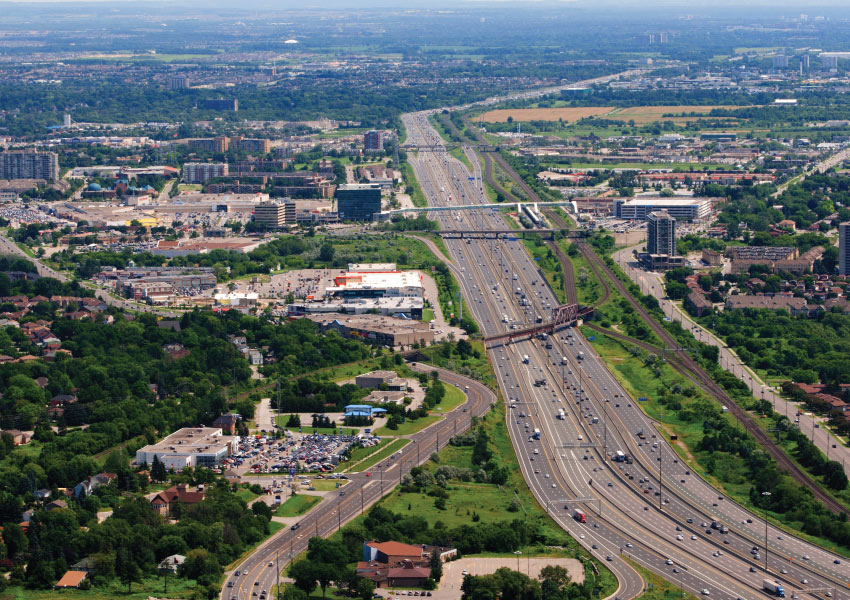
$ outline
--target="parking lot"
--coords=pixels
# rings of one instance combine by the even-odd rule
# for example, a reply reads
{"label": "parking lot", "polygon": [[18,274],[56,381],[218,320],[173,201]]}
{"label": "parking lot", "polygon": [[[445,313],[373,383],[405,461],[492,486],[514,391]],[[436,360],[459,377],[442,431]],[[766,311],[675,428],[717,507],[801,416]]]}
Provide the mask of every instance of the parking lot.
{"label": "parking lot", "polygon": [[288,476],[290,472],[316,472],[323,473],[333,471],[338,461],[336,457],[343,453],[357,438],[351,435],[295,434],[290,432],[287,437],[278,439],[263,437],[248,437],[241,440],[237,452],[223,460],[221,466],[222,470],[232,470],[239,474],[280,473]]}
{"label": "parking lot", "polygon": [[256,292],[260,298],[283,299],[290,293],[297,299],[302,298],[308,299],[312,296],[319,298],[323,297],[325,289],[334,285],[334,277],[344,271],[337,269],[333,270],[323,269],[301,269],[279,274],[271,275],[268,282],[261,282],[253,283],[249,280],[238,282],[236,292]]}

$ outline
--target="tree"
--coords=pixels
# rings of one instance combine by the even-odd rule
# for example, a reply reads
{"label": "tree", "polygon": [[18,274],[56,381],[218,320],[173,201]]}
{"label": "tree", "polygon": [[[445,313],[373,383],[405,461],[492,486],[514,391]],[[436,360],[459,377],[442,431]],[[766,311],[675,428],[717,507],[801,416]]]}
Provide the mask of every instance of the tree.
{"label": "tree", "polygon": [[318,576],[315,566],[311,561],[306,560],[302,560],[293,564],[289,569],[289,576],[293,579],[294,585],[308,595],[316,589]]}
{"label": "tree", "polygon": [[331,262],[335,255],[335,250],[333,246],[329,244],[324,244],[321,248],[318,257],[319,261],[326,262]]}
{"label": "tree", "polygon": [[155,454],[152,464],[150,474],[152,481],[160,482],[165,481],[167,475],[164,463],[161,462]]}
{"label": "tree", "polygon": [[371,600],[375,589],[375,584],[371,579],[361,577],[357,579],[356,588],[356,592],[358,597],[362,600]]}
{"label": "tree", "polygon": [[137,582],[141,580],[141,571],[128,547],[124,546],[120,546],[117,551],[116,558],[116,571],[122,583],[128,584],[128,594],[132,592],[131,587],[133,582]]}
{"label": "tree", "polygon": [[442,561],[438,551],[433,551],[431,555],[429,563],[430,569],[430,578],[437,582],[441,580],[443,572],[442,565]]}

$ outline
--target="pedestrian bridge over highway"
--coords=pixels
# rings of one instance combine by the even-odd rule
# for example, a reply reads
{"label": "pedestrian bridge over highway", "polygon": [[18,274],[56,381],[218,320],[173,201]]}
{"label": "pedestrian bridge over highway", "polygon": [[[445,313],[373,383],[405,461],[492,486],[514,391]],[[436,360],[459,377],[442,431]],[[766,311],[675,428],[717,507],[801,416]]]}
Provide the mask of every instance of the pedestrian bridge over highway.
{"label": "pedestrian bridge over highway", "polygon": [[[497,203],[475,204],[444,206],[435,206],[417,207],[396,209],[385,211],[380,213],[381,220],[386,220],[395,215],[400,215],[414,213],[439,212],[464,211],[475,210],[485,210],[487,209],[496,210],[504,208],[516,207],[517,213],[521,212],[524,206],[532,207],[536,212],[541,203],[533,202],[518,202],[516,203]],[[577,207],[575,201],[568,201],[564,201],[546,202],[541,205],[544,207],[559,206],[565,208],[573,214],[577,214]]]}

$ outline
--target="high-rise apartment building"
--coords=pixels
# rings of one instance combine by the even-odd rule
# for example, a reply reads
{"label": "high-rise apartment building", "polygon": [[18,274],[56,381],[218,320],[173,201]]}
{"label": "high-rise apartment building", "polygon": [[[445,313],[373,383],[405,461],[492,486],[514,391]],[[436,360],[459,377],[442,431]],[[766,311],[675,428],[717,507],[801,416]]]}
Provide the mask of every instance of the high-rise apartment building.
{"label": "high-rise apartment building", "polygon": [[179,75],[175,75],[168,78],[168,86],[170,90],[176,90],[187,89],[189,86],[187,77]]}
{"label": "high-rise apartment building", "polygon": [[374,219],[376,214],[381,212],[381,188],[374,184],[348,184],[339,186],[336,191],[335,195],[340,220],[359,221],[370,221]]}
{"label": "high-rise apartment building", "polygon": [[647,220],[648,237],[647,250],[648,254],[655,254],[673,256],[676,248],[675,237],[676,219],[670,216],[666,210],[649,213]]}
{"label": "high-rise apartment building", "polygon": [[379,151],[383,149],[383,141],[381,132],[376,130],[370,130],[364,134],[364,151]]}
{"label": "high-rise apartment building", "polygon": [[229,176],[229,168],[227,163],[186,163],[183,168],[184,172],[183,177],[184,182],[190,184],[202,184],[214,178],[225,177]]}
{"label": "high-rise apartment building", "polygon": [[43,179],[49,181],[55,181],[59,174],[58,155],[54,152],[14,151],[16,152],[0,152],[0,179]]}
{"label": "high-rise apartment building", "polygon": [[839,225],[839,273],[842,275],[850,275],[850,222],[846,222]]}

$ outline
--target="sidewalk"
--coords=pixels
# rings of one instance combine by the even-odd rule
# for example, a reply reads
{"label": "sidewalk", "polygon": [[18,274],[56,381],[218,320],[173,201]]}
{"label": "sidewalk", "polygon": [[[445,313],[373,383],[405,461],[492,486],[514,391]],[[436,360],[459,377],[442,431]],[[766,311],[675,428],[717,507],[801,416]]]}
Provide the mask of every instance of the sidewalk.
{"label": "sidewalk", "polygon": [[850,477],[850,449],[832,435],[826,426],[827,419],[804,412],[803,407],[786,399],[763,380],[739,358],[735,351],[712,333],[696,323],[679,305],[666,298],[661,274],[640,270],[631,255],[631,247],[614,253],[614,259],[623,270],[641,289],[644,294],[651,294],[657,299],[662,310],[669,319],[680,322],[683,328],[690,330],[698,341],[717,347],[719,351],[718,360],[722,368],[742,381],[750,390],[754,397],[771,402],[776,412],[785,416],[799,427],[829,459],[841,462],[846,474]]}

